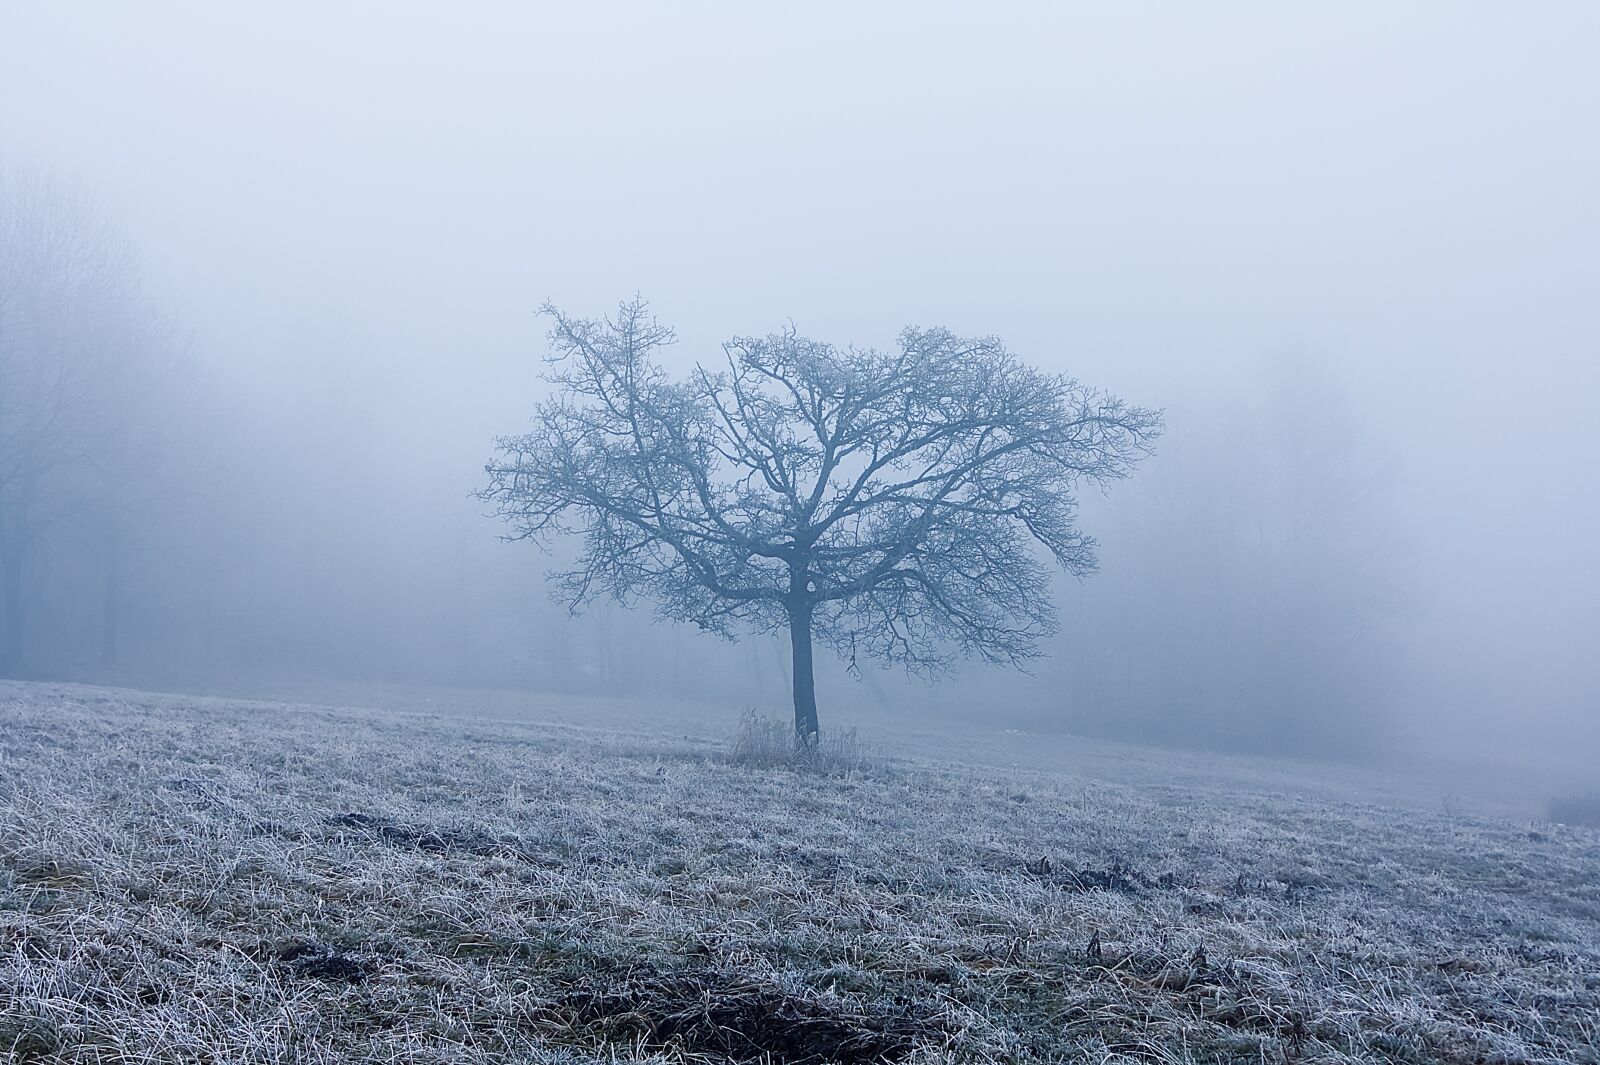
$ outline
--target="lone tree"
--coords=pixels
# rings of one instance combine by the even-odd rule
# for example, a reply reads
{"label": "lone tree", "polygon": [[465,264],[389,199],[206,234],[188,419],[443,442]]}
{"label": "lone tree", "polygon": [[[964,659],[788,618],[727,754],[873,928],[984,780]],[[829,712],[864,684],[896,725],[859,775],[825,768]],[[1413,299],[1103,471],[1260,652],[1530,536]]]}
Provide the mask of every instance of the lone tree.
{"label": "lone tree", "polygon": [[818,730],[812,644],[819,640],[855,664],[862,654],[928,674],[941,671],[957,653],[1015,665],[1037,655],[1038,638],[1056,630],[1049,574],[1035,541],[1067,572],[1083,577],[1095,568],[1094,541],[1076,529],[1074,489],[1080,480],[1103,483],[1126,476],[1160,431],[1160,412],[1134,407],[1067,377],[1023,366],[995,337],[962,338],[942,329],[905,329],[893,351],[835,347],[789,332],[725,343],[723,364],[673,381],[655,359],[676,338],[636,299],[607,320],[574,319],[549,306],[553,395],[537,408],[531,433],[500,438],[481,494],[513,529],[508,538],[542,542],[563,531],[581,534],[583,548],[573,569],[551,574],[573,608],[606,592],[622,602],[651,598],[662,616],[726,636],[788,628],[792,648],[795,727],[800,742],[815,743]]}

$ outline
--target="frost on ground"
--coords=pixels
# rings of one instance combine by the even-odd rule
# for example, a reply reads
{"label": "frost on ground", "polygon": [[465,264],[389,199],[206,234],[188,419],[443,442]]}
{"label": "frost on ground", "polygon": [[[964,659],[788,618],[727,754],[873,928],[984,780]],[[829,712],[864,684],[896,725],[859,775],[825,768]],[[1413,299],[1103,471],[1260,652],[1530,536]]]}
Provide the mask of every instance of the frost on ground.
{"label": "frost on ground", "polygon": [[31,685],[0,685],[0,1052],[17,1061],[820,1062],[1185,1061],[1600,1062],[1600,835],[1591,830],[1467,812],[1455,803],[1424,803],[1248,762],[1113,751],[1093,773],[990,758],[976,737],[952,742],[969,758],[876,755],[834,770],[761,764],[724,739],[684,738],[678,724],[616,732],[578,717],[344,709]]}

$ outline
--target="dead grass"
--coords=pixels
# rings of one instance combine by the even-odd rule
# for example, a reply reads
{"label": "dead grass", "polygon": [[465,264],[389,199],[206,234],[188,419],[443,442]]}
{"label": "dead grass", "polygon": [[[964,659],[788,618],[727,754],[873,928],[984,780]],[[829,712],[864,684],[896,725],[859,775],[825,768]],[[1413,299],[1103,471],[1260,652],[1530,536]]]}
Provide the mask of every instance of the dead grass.
{"label": "dead grass", "polygon": [[728,745],[728,759],[733,764],[749,768],[783,768],[804,771],[827,776],[847,776],[861,771],[870,764],[871,754],[854,729],[821,731],[813,745],[799,742],[792,721],[746,708]]}
{"label": "dead grass", "polygon": [[1202,771],[1174,756],[1133,753],[1095,777],[876,753],[832,775],[745,757],[725,740],[617,734],[586,725],[152,696],[84,688],[0,685],[0,1055],[19,1062],[764,1062],[1227,1062],[1600,1063],[1600,835],[1587,828],[1527,823],[1390,801],[1233,761]]}

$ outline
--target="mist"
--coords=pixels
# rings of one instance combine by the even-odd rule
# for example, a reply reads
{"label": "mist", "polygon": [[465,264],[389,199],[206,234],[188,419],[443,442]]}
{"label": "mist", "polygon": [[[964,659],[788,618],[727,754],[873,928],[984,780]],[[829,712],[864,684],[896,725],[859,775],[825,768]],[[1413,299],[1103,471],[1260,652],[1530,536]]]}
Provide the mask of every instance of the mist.
{"label": "mist", "polygon": [[571,692],[783,707],[788,648],[768,636],[733,644],[612,604],[570,618],[541,576],[555,561],[502,535],[477,497],[496,435],[521,432],[547,389],[542,302],[593,317],[640,293],[679,336],[667,357],[674,373],[719,357],[725,339],[795,329],[839,345],[888,347],[908,323],[1001,338],[1020,357],[1167,413],[1157,452],[1126,483],[1083,493],[1081,527],[1101,542],[1098,574],[1056,582],[1062,629],[1026,674],[963,662],[940,684],[820,662],[820,700],[838,723],[865,707],[1176,745],[1329,757],[1464,755],[1566,761],[1600,741],[1597,427],[1600,143],[1591,129],[1600,13],[1575,3],[1517,10],[1430,4],[1318,11],[1254,5],[1152,14],[1027,4],[996,13],[923,5],[754,10],[708,5],[477,6],[277,5],[269,11],[200,4],[6,6],[0,13],[0,165],[12,189],[47,189],[116,234],[132,265],[118,291],[133,325],[103,324],[140,376],[114,388],[116,418],[93,413],[107,454],[142,455],[139,477],[115,475],[118,536],[64,508],[9,581],[26,603],[26,650],[5,663],[14,675],[178,688],[329,680]]}

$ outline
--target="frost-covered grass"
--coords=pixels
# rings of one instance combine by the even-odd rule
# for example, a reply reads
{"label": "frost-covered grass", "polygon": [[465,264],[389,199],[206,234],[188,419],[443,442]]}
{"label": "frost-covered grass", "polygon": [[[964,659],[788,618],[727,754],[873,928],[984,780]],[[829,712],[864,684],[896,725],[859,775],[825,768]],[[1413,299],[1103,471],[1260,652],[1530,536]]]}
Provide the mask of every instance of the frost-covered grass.
{"label": "frost-covered grass", "polygon": [[867,767],[871,753],[864,748],[855,729],[828,731],[820,734],[814,743],[798,744],[793,720],[746,709],[728,743],[728,760],[737,765],[753,768],[786,768],[806,771],[818,775],[850,775]]}
{"label": "frost-covered grass", "polygon": [[852,763],[819,772],[737,751],[736,713],[714,725],[635,706],[484,699],[481,708],[390,699],[410,709],[344,709],[35,685],[0,685],[0,1054],[24,1061],[713,1061],[1600,1062],[1600,836],[1590,829],[1531,822],[1369,773],[1180,755],[974,730],[919,733],[914,757],[881,729]]}

